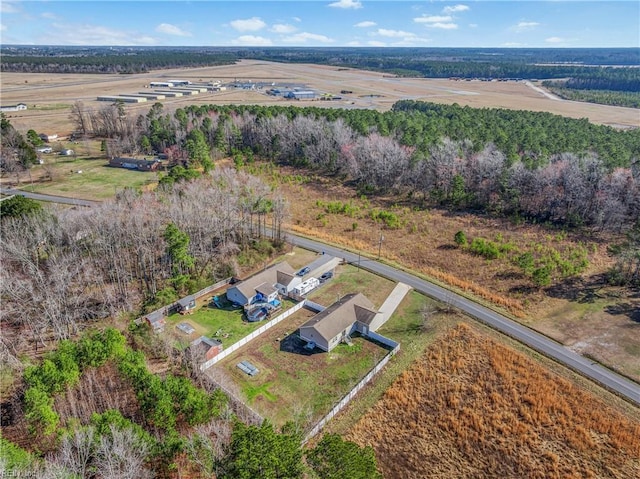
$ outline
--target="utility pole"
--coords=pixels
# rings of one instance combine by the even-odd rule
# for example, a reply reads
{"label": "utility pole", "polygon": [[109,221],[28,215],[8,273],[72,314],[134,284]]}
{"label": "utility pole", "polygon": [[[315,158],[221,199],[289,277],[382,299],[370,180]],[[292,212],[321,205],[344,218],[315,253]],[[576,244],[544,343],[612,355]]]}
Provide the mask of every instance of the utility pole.
{"label": "utility pole", "polygon": [[384,241],[384,237],[381,230],[380,235],[379,242],[378,259],[379,260],[380,260],[381,254],[381,250],[382,242]]}

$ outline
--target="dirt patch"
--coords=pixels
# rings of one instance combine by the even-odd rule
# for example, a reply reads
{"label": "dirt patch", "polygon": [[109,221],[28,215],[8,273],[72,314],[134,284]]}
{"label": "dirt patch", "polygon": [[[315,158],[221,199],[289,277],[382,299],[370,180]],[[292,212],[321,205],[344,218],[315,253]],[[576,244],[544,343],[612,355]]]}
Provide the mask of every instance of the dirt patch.
{"label": "dirt patch", "polygon": [[640,421],[637,416],[627,417],[572,383],[555,375],[523,355],[496,342],[466,326],[459,326],[441,339],[395,381],[382,398],[347,435],[347,439],[374,447],[384,478],[471,477],[477,478],[504,477],[548,478],[554,477],[635,477],[640,469]]}

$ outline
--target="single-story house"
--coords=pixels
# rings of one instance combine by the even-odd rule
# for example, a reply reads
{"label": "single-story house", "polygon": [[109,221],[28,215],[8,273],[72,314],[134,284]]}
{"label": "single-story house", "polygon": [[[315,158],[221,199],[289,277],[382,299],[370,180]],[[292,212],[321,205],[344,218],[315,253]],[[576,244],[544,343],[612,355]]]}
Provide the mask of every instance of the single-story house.
{"label": "single-story house", "polygon": [[180,314],[187,314],[191,312],[196,306],[196,299],[194,295],[190,295],[181,299],[177,303],[177,309]]}
{"label": "single-story house", "polygon": [[244,306],[257,301],[271,302],[277,298],[278,294],[288,294],[298,282],[294,280],[295,273],[292,267],[286,261],[272,266],[257,274],[241,282],[237,283],[227,290],[226,296],[229,301]]}
{"label": "single-story house", "polygon": [[370,300],[361,293],[352,293],[343,297],[329,307],[317,314],[301,326],[299,332],[300,338],[312,344],[323,350],[329,352],[343,340],[356,331],[366,336],[369,332],[369,326],[380,313],[376,311]]}
{"label": "single-story house", "polygon": [[9,105],[0,107],[0,111],[16,111],[27,110],[27,105],[23,103],[19,103],[16,105]]}
{"label": "single-story house", "polygon": [[165,317],[162,310],[152,312],[144,317],[144,321],[151,327],[154,332],[159,332],[164,330],[165,323]]}
{"label": "single-story house", "polygon": [[112,157],[109,162],[109,166],[135,170],[142,171],[154,171],[158,168],[161,163],[160,160],[154,160],[140,159],[120,157]]}
{"label": "single-story house", "polygon": [[223,346],[221,342],[215,339],[210,338],[206,336],[201,336],[190,343],[190,352],[198,359],[202,358],[206,362],[222,352]]}

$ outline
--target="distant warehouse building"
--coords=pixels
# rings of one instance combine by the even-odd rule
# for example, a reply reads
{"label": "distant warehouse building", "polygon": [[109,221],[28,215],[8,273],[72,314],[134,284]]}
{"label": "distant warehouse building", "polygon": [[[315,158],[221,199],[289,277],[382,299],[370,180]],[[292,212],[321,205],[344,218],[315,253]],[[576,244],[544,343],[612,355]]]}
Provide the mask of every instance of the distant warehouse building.
{"label": "distant warehouse building", "polygon": [[167,81],[173,84],[173,86],[184,86],[189,85],[193,82],[186,80],[182,80],[172,79]]}
{"label": "distant warehouse building", "polygon": [[0,111],[16,111],[27,110],[27,105],[23,103],[19,103],[16,105],[9,105],[0,107]]}
{"label": "distant warehouse building", "polygon": [[120,101],[126,103],[142,103],[147,101],[147,98],[140,97],[126,96],[99,96],[96,101],[105,101],[118,102]]}
{"label": "distant warehouse building", "polygon": [[173,87],[176,85],[172,82],[150,82],[149,85],[151,88],[166,87]]}
{"label": "distant warehouse building", "polygon": [[139,93],[133,96],[138,96],[145,97],[149,99],[160,100],[164,99],[167,97],[165,95],[160,93],[156,93],[138,92]]}
{"label": "distant warehouse building", "polygon": [[163,95],[168,98],[171,97],[182,97],[184,93],[176,91],[160,90],[155,90],[156,93],[164,94]]}
{"label": "distant warehouse building", "polygon": [[313,91],[307,90],[304,90],[300,91],[293,91],[289,92],[284,96],[287,98],[299,100],[306,99],[313,99],[316,97],[316,93]]}
{"label": "distant warehouse building", "polygon": [[179,89],[175,88],[170,91],[174,91],[182,93],[184,96],[195,95],[199,94],[199,91],[197,90]]}
{"label": "distant warehouse building", "polygon": [[135,94],[129,94],[126,96],[140,98],[145,98],[148,100],[154,100],[165,99],[164,95],[158,94],[137,93]]}

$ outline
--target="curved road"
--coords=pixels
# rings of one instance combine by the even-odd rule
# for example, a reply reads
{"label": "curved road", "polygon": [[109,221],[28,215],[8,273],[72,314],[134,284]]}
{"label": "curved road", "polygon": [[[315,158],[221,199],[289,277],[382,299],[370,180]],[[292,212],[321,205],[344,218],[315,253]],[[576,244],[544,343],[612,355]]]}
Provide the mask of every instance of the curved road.
{"label": "curved road", "polygon": [[288,233],[291,242],[303,248],[344,258],[348,263],[357,264],[360,260],[360,267],[395,281],[399,281],[409,285],[419,292],[436,299],[450,304],[491,327],[517,340],[531,348],[563,364],[640,406],[640,385],[606,368],[595,362],[573,352],[557,342],[490,309],[482,306],[449,290],[392,267],[368,258],[362,258],[353,253],[312,240]]}
{"label": "curved road", "polygon": [[[363,258],[357,254],[312,240],[288,233],[289,238],[293,244],[317,252],[324,252],[336,257],[342,257],[349,263],[358,264],[365,269],[395,281],[406,283],[417,291],[438,300],[448,303],[489,326],[517,340],[531,348],[565,365],[640,406],[640,385],[612,371],[589,359],[574,353],[559,343],[490,309],[480,305],[447,289],[434,284],[408,273],[368,258]],[[0,188],[1,194],[16,194],[38,200],[81,206],[96,206],[99,202],[34,193],[8,188]]]}

